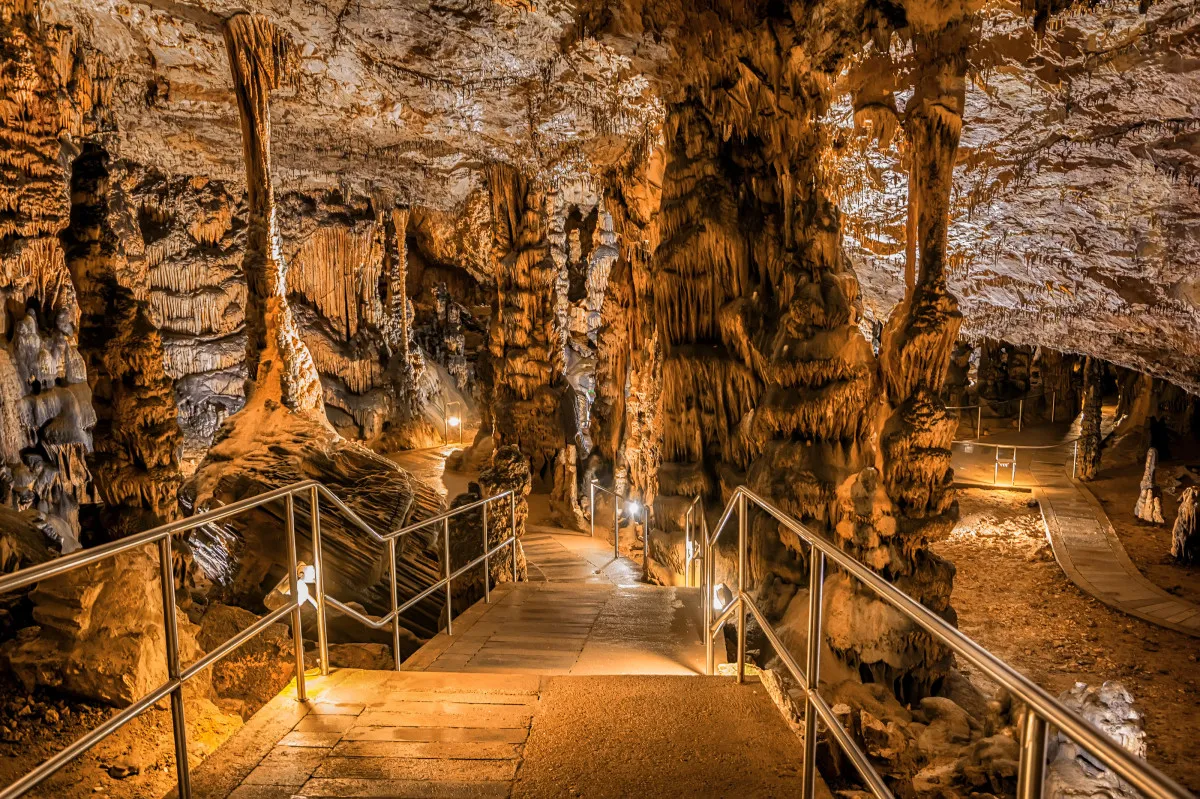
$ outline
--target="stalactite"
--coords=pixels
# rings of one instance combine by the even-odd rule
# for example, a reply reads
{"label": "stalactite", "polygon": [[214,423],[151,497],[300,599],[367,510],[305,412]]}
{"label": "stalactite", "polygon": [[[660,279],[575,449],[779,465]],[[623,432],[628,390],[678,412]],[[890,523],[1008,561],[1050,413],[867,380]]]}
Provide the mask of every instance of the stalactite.
{"label": "stalactite", "polygon": [[295,73],[298,55],[289,38],[263,17],[244,13],[232,16],[225,22],[224,33],[240,116],[247,181],[249,216],[244,270],[249,288],[246,315],[247,337],[247,367],[252,383],[246,395],[259,391],[297,411],[324,420],[323,394],[319,376],[306,346],[301,339],[287,297],[287,265],[282,256],[271,171],[271,127],[268,94]]}
{"label": "stalactite", "polygon": [[1092,356],[1085,360],[1083,371],[1083,406],[1080,425],[1079,460],[1078,475],[1080,480],[1089,481],[1096,479],[1100,466],[1102,441],[1102,362]]}

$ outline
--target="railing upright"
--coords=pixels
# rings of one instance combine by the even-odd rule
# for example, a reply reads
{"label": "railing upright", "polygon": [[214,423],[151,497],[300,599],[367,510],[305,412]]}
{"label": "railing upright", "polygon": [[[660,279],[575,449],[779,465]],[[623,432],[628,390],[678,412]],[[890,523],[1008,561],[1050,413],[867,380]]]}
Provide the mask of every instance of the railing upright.
{"label": "railing upright", "polygon": [[323,563],[323,554],[318,486],[314,484],[310,489],[311,538],[312,542],[315,577],[318,647],[321,675],[328,676],[330,668],[329,658],[325,582]]}
{"label": "railing upright", "polygon": [[445,585],[447,624],[447,635],[453,635],[452,591],[451,584],[452,575],[450,547],[450,533],[449,516],[443,520],[443,534],[445,575],[446,587]]}
{"label": "railing upright", "polygon": [[512,581],[516,582],[518,578],[517,534],[515,489],[510,495],[510,516],[511,528],[512,550]]}
{"label": "railing upright", "polygon": [[744,494],[739,494],[737,511],[738,519],[738,572],[737,579],[738,595],[736,600],[738,604],[737,615],[737,659],[736,670],[738,683],[744,682],[745,676],[746,634],[746,610],[745,603],[747,547],[748,543],[747,530],[747,508]]}
{"label": "railing upright", "polygon": [[398,596],[398,575],[395,538],[388,538],[388,552],[390,567],[390,598],[392,618],[392,630],[394,662],[396,671],[400,671],[402,659],[400,652],[400,627]]}
{"label": "railing upright", "polygon": [[159,541],[158,553],[160,562],[160,571],[168,678],[175,683],[169,695],[176,762],[177,779],[180,799],[190,799],[190,771],[188,761],[186,724],[179,654],[179,640],[175,598],[171,536],[163,536]]}
{"label": "railing upright", "polygon": [[1044,783],[1044,774],[1046,762],[1047,734],[1047,723],[1030,708],[1026,708],[1026,714],[1022,724],[1020,747],[1020,757],[1018,773],[1017,799],[1042,799]]}
{"label": "railing upright", "polygon": [[483,570],[483,578],[485,603],[490,605],[490,576],[489,553],[489,534],[487,505],[485,504],[481,507],[482,513]]}
{"label": "railing upright", "polygon": [[812,799],[815,795],[816,762],[817,714],[816,695],[820,682],[820,654],[822,638],[823,589],[825,569],[825,555],[815,546],[810,546],[810,559],[809,611],[805,679],[805,731],[804,735],[802,799]]}
{"label": "railing upright", "polygon": [[305,668],[305,654],[301,616],[301,607],[299,599],[299,588],[300,580],[295,531],[295,509],[294,496],[289,493],[285,498],[287,549],[289,568],[289,591],[293,606],[291,613],[293,643],[295,654],[297,690],[297,700],[304,703],[307,699]]}

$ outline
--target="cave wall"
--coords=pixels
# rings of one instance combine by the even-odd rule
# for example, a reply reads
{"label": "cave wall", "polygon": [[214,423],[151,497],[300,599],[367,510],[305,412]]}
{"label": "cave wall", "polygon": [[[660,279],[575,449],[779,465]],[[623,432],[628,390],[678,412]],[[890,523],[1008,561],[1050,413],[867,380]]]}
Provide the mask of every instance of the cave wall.
{"label": "cave wall", "polygon": [[81,46],[71,29],[40,25],[34,8],[17,0],[0,1],[0,41],[5,41],[5,60],[0,66],[0,292],[0,488],[0,501],[17,509],[33,509],[47,516],[46,524],[67,550],[77,546],[79,505],[92,499],[91,477],[85,460],[92,447],[91,430],[96,421],[84,360],[78,349],[80,307],[59,237],[70,223],[69,167],[82,138],[93,133],[111,92],[105,61]]}

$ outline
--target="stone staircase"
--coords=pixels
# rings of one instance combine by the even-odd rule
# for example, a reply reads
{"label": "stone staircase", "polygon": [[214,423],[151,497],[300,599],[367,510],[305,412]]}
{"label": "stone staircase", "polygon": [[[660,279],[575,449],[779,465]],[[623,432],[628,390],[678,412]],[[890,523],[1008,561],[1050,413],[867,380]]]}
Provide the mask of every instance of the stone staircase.
{"label": "stone staircase", "polygon": [[528,552],[544,581],[497,586],[490,604],[480,602],[455,619],[455,635],[440,633],[409,659],[400,672],[344,670],[309,679],[310,702],[298,704],[289,686],[195,772],[195,796],[264,799],[343,797],[502,797],[730,795],[788,795],[800,792],[800,746],[761,684],[738,685],[728,677],[704,677],[698,590],[632,584],[630,563],[612,560],[606,544],[579,536],[532,534]]}

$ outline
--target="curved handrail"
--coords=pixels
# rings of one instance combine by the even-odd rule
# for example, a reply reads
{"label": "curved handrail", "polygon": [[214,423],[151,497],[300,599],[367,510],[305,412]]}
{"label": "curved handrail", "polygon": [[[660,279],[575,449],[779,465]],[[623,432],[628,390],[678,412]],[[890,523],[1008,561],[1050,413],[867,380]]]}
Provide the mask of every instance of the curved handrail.
{"label": "curved handrail", "polygon": [[[158,544],[168,674],[168,680],[0,791],[0,799],[16,799],[34,788],[164,698],[170,697],[180,799],[189,799],[191,792],[182,686],[188,680],[219,661],[269,626],[291,614],[296,661],[297,700],[306,701],[304,646],[301,628],[301,607],[306,600],[299,588],[294,499],[302,491],[310,495],[318,634],[322,674],[329,672],[325,606],[327,601],[336,609],[376,629],[392,625],[394,657],[399,670],[399,615],[444,586],[447,594],[447,632],[452,634],[451,581],[487,560],[511,544],[514,580],[517,573],[515,491],[511,489],[385,533],[380,533],[324,485],[310,478],[161,526],[132,536],[0,576],[0,594],[17,590],[147,545]],[[285,516],[289,570],[289,601],[222,643],[188,667],[180,665],[172,551],[173,536],[230,518],[281,498],[287,503]],[[384,618],[374,621],[332,597],[325,597],[321,556],[320,496],[324,496],[341,514],[377,542],[387,544],[391,578],[391,610]],[[397,592],[396,541],[403,536],[438,522],[443,524],[445,576],[428,589],[399,606]],[[449,542],[450,518],[483,507],[483,555],[451,573]],[[487,504],[508,499],[510,514],[510,535],[494,547],[488,548]],[[485,575],[485,597],[490,601],[489,575]],[[411,498],[403,517],[412,512]]]}
{"label": "curved handrail", "polygon": [[[870,589],[874,594],[1026,704],[1029,710],[1023,725],[1018,792],[1019,798],[1041,797],[1047,727],[1052,724],[1091,754],[1094,758],[1150,798],[1188,799],[1192,794],[1157,769],[1134,756],[1030,680],[834,544],[815,533],[745,486],[739,486],[731,497],[717,529],[710,539],[705,568],[710,584],[712,572],[711,546],[719,537],[736,508],[739,520],[739,586],[734,604],[738,605],[739,679],[744,675],[745,612],[754,615],[778,652],[785,649],[743,584],[747,541],[747,500],[754,503],[810,546],[810,634],[808,640],[807,670],[802,673],[789,653],[781,659],[806,692],[805,767],[805,797],[812,797],[811,782],[815,774],[815,719],[818,714],[858,768],[876,796],[888,798],[892,796],[862,750],[846,733],[818,691],[821,603],[825,562],[829,560]],[[712,639],[729,616],[725,615],[706,630],[706,643],[711,653]],[[712,602],[705,596],[706,608]]]}

